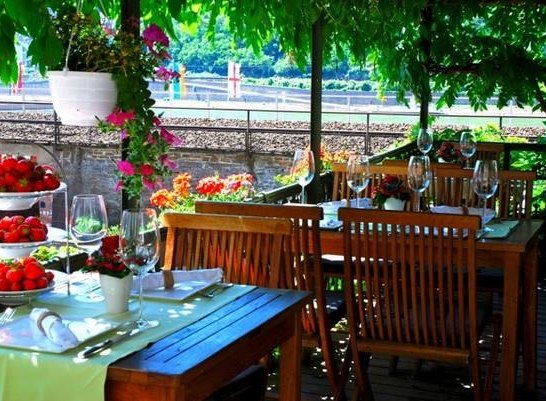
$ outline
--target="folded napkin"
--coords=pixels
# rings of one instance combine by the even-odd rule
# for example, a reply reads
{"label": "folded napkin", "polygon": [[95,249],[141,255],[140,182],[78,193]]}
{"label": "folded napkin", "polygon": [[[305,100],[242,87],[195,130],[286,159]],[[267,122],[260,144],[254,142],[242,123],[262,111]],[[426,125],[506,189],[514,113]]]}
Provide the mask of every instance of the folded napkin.
{"label": "folded napkin", "polygon": [[51,342],[64,348],[70,348],[78,345],[79,341],[72,331],[64,324],[61,318],[57,313],[45,308],[34,308],[31,312],[30,317],[31,321],[35,324],[39,331],[43,333]]}
{"label": "folded napkin", "polygon": [[[186,270],[169,270],[157,273],[153,273],[143,276],[143,290],[168,289],[174,287],[176,283],[191,282],[201,282],[204,284],[212,284],[221,281],[223,276],[223,270],[220,268],[212,268],[214,269]],[[134,290],[138,289],[138,282],[136,279],[133,284],[133,288]]]}
{"label": "folded napkin", "polygon": [[484,235],[484,238],[495,239],[504,238],[508,236],[513,228],[520,222],[516,220],[505,220],[507,221],[502,221],[494,223],[488,224],[487,223],[487,227],[493,230],[488,232]]}
{"label": "folded napkin", "polygon": [[[430,208],[432,213],[453,214],[463,214],[463,210],[470,215],[476,215],[481,217],[483,209],[479,208],[470,207],[465,210],[461,207],[448,206],[444,205],[440,205],[438,206],[434,206]],[[496,213],[494,209],[485,208],[485,220],[486,224],[494,218]]]}

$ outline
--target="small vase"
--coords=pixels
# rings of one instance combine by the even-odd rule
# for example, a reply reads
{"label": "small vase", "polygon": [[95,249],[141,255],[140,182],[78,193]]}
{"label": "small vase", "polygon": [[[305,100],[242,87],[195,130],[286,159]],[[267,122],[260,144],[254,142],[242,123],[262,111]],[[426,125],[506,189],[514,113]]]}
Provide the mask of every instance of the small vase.
{"label": "small vase", "polygon": [[109,313],[119,313],[128,311],[128,302],[133,283],[133,275],[128,275],[122,278],[119,278],[103,274],[99,274],[102,292],[106,303],[106,311]]}
{"label": "small vase", "polygon": [[390,197],[385,200],[385,201],[383,206],[384,210],[388,210],[403,211],[405,208],[405,201],[402,200],[398,198]]}

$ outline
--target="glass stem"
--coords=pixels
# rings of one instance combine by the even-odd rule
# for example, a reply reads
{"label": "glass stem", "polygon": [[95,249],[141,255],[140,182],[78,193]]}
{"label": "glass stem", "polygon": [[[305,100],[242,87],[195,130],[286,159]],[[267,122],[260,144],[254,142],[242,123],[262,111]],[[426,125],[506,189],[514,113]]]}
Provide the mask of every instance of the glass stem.
{"label": "glass stem", "polygon": [[142,276],[144,275],[140,272],[138,276],[139,286],[139,312],[137,320],[139,322],[143,320],[143,281]]}
{"label": "glass stem", "polygon": [[415,199],[414,210],[416,212],[420,212],[421,194],[421,192],[417,191],[416,190],[416,195]]}
{"label": "glass stem", "polygon": [[359,208],[360,199],[359,192],[357,192],[356,195],[356,208]]}
{"label": "glass stem", "polygon": [[302,186],[301,199],[301,204],[304,204],[305,202],[305,186]]}
{"label": "glass stem", "polygon": [[486,225],[485,218],[486,202],[486,198],[483,199],[482,217],[482,229],[485,229],[485,223]]}

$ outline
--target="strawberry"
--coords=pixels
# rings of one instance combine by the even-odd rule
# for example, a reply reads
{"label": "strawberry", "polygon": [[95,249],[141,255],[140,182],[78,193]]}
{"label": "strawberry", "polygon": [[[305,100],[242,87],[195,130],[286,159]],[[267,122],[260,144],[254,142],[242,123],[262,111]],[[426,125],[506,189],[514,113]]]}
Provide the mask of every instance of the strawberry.
{"label": "strawberry", "polygon": [[43,268],[42,265],[37,262],[33,262],[26,264],[23,269],[24,277],[25,279],[34,280],[40,277],[44,276],[45,273]]}
{"label": "strawberry", "polygon": [[17,159],[16,159],[12,157],[7,157],[2,160],[2,167],[5,171],[6,172],[11,172],[15,171],[17,164]]}
{"label": "strawberry", "polygon": [[26,178],[22,177],[17,180],[14,185],[15,191],[20,193],[25,192],[33,192],[33,185],[31,181],[30,181]]}
{"label": "strawberry", "polygon": [[60,185],[60,182],[58,178],[55,174],[51,173],[46,173],[43,179],[43,181],[45,185],[47,190],[53,190],[57,189]]}
{"label": "strawberry", "polygon": [[30,230],[31,228],[29,224],[23,223],[17,227],[17,231],[19,235],[20,239],[27,238],[30,236]]}
{"label": "strawberry", "polygon": [[20,291],[22,290],[22,286],[21,282],[11,282],[10,292],[11,291]]}
{"label": "strawberry", "polygon": [[29,237],[31,241],[38,242],[45,241],[47,237],[47,233],[45,229],[43,228],[31,228],[30,231],[30,235]]}
{"label": "strawberry", "polygon": [[31,160],[24,158],[18,160],[16,166],[15,165],[15,170],[22,175],[24,175],[28,173],[32,173],[32,171],[34,168],[34,164]]}
{"label": "strawberry", "polygon": [[4,177],[0,175],[0,192],[6,192],[7,190],[6,182]]}
{"label": "strawberry", "polygon": [[43,277],[40,277],[35,280],[36,286],[38,289],[42,288],[46,288],[48,285],[48,281],[46,277],[45,276],[41,276]]}
{"label": "strawberry", "polygon": [[22,286],[24,290],[34,290],[38,288],[37,285],[37,284],[34,280],[28,279],[24,279],[22,282]]}
{"label": "strawberry", "polygon": [[[33,181],[34,189],[34,191],[45,191],[46,189],[46,187],[43,181]],[[1,190],[1,186],[0,188]]]}
{"label": "strawberry", "polygon": [[11,220],[9,216],[6,216],[1,219],[0,220],[0,229],[4,230],[8,230],[11,223]]}
{"label": "strawberry", "polygon": [[12,224],[16,224],[16,226],[18,226],[24,223],[25,219],[26,218],[20,215],[15,215],[10,217],[10,221]]}
{"label": "strawberry", "polygon": [[43,224],[39,217],[33,216],[28,216],[27,218],[26,216],[24,223],[28,224],[31,228],[42,228]]}
{"label": "strawberry", "polygon": [[0,277],[0,291],[10,291],[11,289],[11,284],[8,280],[4,278],[2,280]]}
{"label": "strawberry", "polygon": [[38,165],[34,167],[34,168],[31,175],[31,180],[36,182],[37,181],[41,181],[44,177],[46,173],[46,171],[43,166],[39,165]]}
{"label": "strawberry", "polygon": [[18,230],[11,230],[4,233],[4,242],[7,243],[15,243],[19,242],[20,237],[17,231]]}
{"label": "strawberry", "polygon": [[14,186],[18,179],[18,176],[15,174],[9,172],[4,175],[5,184],[8,188]]}
{"label": "strawberry", "polygon": [[46,271],[45,274],[46,279],[47,277],[48,282],[50,282],[54,280],[54,273],[51,271]]}
{"label": "strawberry", "polygon": [[20,283],[24,276],[23,270],[15,268],[12,268],[6,272],[6,279],[11,283]]}

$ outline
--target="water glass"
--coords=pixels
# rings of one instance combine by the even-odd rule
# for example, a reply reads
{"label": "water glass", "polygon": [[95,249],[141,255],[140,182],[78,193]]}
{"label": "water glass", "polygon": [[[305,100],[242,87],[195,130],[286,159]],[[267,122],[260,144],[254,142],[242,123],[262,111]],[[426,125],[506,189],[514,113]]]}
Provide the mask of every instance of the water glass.
{"label": "water glass", "polygon": [[314,156],[312,151],[308,149],[300,149],[295,151],[295,152],[291,169],[290,174],[296,177],[299,184],[302,188],[301,199],[301,204],[305,203],[305,187],[313,180],[315,171],[315,165]]}
{"label": "water glass", "polygon": [[408,186],[415,192],[416,196],[414,207],[415,212],[420,212],[421,195],[429,186],[432,179],[432,174],[429,156],[423,155],[414,155],[416,156],[411,156],[408,165]]}
{"label": "water glass", "polygon": [[488,232],[493,230],[486,226],[485,215],[487,200],[495,194],[498,186],[498,168],[496,160],[478,160],[475,165],[473,173],[472,186],[475,193],[483,200],[482,217],[482,227],[481,232],[482,234]]}
{"label": "water glass", "polygon": [[472,156],[476,153],[477,145],[475,135],[470,131],[465,131],[461,133],[460,140],[460,149],[461,153],[466,159],[466,167],[469,168],[470,166],[470,160]]}
{"label": "water glass", "polygon": [[360,208],[360,194],[367,186],[369,182],[369,161],[368,156],[356,154],[354,154],[349,157],[347,164],[347,177],[346,175],[347,184],[356,195],[357,202],[355,207]]}
{"label": "water glass", "polygon": [[95,194],[79,194],[74,196],[71,207],[69,222],[69,232],[70,236],[77,246],[83,249],[89,254],[91,254],[100,248],[102,238],[106,237],[108,225],[107,213],[103,196]]}
{"label": "water glass", "polygon": [[425,155],[432,149],[433,143],[433,131],[430,129],[421,128],[418,133],[417,140],[417,146],[420,152],[424,155]]}

